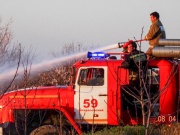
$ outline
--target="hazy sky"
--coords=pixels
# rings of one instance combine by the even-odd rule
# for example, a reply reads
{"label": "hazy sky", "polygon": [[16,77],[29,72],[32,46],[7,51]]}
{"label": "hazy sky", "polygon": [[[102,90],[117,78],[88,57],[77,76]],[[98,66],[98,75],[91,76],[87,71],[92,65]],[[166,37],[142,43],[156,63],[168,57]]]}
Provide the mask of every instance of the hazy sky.
{"label": "hazy sky", "polygon": [[[61,46],[71,43],[80,44],[84,46],[99,45],[107,45],[126,41],[129,39],[141,39],[142,28],[144,27],[143,32],[143,38],[148,31],[151,23],[149,18],[149,14],[154,11],[158,11],[160,14],[160,19],[165,27],[167,38],[180,39],[180,7],[180,0],[0,0],[0,16],[2,20],[2,24],[5,24],[12,18],[13,21],[11,27],[14,37],[13,42],[18,42],[27,47],[32,46],[36,49],[38,54],[48,56],[49,52],[61,50]],[[148,42],[143,42],[142,46],[142,50],[145,52],[148,46]]]}

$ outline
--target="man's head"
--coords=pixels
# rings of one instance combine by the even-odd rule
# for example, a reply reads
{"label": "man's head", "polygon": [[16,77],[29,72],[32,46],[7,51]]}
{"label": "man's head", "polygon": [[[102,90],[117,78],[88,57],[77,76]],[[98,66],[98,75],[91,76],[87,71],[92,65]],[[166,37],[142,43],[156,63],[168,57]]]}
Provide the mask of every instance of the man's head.
{"label": "man's head", "polygon": [[97,76],[100,77],[104,77],[104,70],[102,68],[98,68],[100,69],[97,69]]}
{"label": "man's head", "polygon": [[131,42],[127,47],[128,54],[129,53],[133,52],[132,51],[137,49],[137,44],[135,42]]}
{"label": "man's head", "polygon": [[160,17],[158,12],[153,12],[150,14],[150,18],[151,22],[154,22],[160,19],[158,18]]}

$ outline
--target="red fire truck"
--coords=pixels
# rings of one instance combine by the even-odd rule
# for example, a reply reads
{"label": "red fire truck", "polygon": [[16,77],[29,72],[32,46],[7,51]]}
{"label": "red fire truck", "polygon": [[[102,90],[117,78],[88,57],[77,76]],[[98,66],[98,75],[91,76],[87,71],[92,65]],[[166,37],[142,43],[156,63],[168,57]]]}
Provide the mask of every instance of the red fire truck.
{"label": "red fire truck", "polygon": [[[66,86],[52,86],[38,87],[14,90],[0,96],[0,121],[2,128],[2,134],[26,134],[24,133],[31,134],[36,133],[38,134],[59,132],[59,129],[63,129],[63,131],[67,131],[68,128],[73,128],[79,135],[93,125],[100,126],[106,125],[115,126],[128,124],[132,125],[141,123],[141,116],[142,118],[141,110],[138,109],[139,104],[127,91],[132,90],[132,86],[137,86],[141,83],[134,83],[129,79],[133,76],[131,71],[121,66],[124,59],[124,54],[119,52],[107,53],[98,52],[94,53],[88,53],[88,59],[77,61],[72,67],[72,76],[70,85]],[[169,123],[178,121],[179,102],[180,66],[178,58],[180,57],[180,48],[177,46],[180,45],[180,40],[176,39],[166,39],[158,41],[160,45],[153,48],[153,56],[155,57],[147,62],[146,76],[144,80],[149,85],[145,86],[152,97],[157,101],[152,104],[150,119],[153,123]],[[121,45],[117,44],[115,45],[118,47]]]}

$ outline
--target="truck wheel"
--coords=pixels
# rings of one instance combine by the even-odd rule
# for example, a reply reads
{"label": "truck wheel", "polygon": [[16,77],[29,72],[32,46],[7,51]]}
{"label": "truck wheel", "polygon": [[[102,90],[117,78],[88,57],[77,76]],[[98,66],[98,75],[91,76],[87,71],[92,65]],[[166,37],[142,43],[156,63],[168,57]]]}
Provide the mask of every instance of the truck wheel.
{"label": "truck wheel", "polygon": [[30,133],[30,135],[59,135],[59,128],[57,126],[49,125],[46,125],[42,126],[38,128],[37,128]]}

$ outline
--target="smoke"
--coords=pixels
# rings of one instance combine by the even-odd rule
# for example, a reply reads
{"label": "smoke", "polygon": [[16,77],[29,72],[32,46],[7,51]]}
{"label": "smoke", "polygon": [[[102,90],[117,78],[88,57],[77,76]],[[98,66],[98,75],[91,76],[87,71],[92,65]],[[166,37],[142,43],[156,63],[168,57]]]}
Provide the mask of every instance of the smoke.
{"label": "smoke", "polygon": [[[31,76],[33,76],[41,72],[50,70],[51,69],[54,67],[58,66],[62,66],[66,64],[67,64],[68,60],[69,61],[80,59],[86,56],[87,55],[87,51],[83,51],[85,52],[82,52],[74,54],[67,56],[62,57],[53,59],[51,60],[46,60],[39,63],[33,64],[31,66],[30,72]],[[15,69],[15,66],[12,70],[10,67],[11,70],[8,70],[9,68],[7,70],[1,70],[0,79],[0,83],[3,83],[11,81],[14,76],[17,69],[17,66]],[[98,49],[91,50],[91,52],[105,51],[114,49],[118,48],[118,44],[112,44],[114,45],[105,46],[97,48]],[[24,74],[25,68],[21,65],[18,70],[18,74],[15,80],[22,79]]]}

